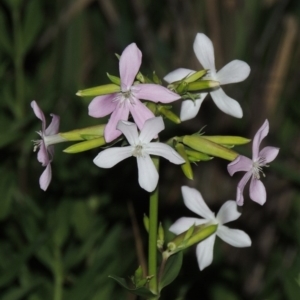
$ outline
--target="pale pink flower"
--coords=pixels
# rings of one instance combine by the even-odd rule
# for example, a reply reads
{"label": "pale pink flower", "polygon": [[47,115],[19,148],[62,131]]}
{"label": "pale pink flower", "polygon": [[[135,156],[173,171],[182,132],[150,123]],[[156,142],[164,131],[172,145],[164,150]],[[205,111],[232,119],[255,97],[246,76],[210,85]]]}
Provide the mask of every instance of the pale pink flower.
{"label": "pale pink flower", "polygon": [[148,192],[152,192],[157,186],[159,176],[150,155],[154,155],[161,156],[175,164],[181,164],[186,161],[172,148],[164,143],[156,142],[149,142],[156,137],[158,133],[164,129],[164,125],[162,117],[147,119],[139,135],[136,124],[128,121],[119,121],[117,126],[118,130],[124,134],[130,145],[123,147],[117,147],[106,149],[99,153],[97,157],[94,159],[94,163],[99,167],[104,168],[110,168],[126,158],[133,156],[137,158],[138,172],[138,179],[140,186]]}
{"label": "pale pink flower", "polygon": [[252,160],[247,157],[240,155],[233,161],[228,165],[228,171],[231,176],[236,172],[245,171],[246,173],[242,178],[239,183],[237,187],[237,193],[236,200],[238,205],[243,205],[244,202],[243,191],[246,184],[251,178],[250,187],[250,198],[254,201],[262,205],[266,202],[266,190],[263,184],[260,179],[261,175],[265,176],[263,172],[263,167],[268,166],[267,164],[273,161],[277,156],[280,148],[272,147],[266,147],[259,151],[259,149],[261,142],[267,135],[269,131],[269,124],[267,119],[255,135],[253,142],[252,148],[253,152]]}
{"label": "pale pink flower", "polygon": [[[249,76],[250,68],[248,64],[240,60],[234,60],[224,66],[221,70],[217,71],[215,66],[214,49],[212,42],[205,34],[199,33],[196,36],[193,47],[194,47],[194,51],[200,63],[204,68],[209,70],[204,79],[218,81],[222,85],[244,81]],[[225,113],[238,118],[242,118],[243,113],[239,103],[235,100],[226,95],[222,88],[220,87],[210,91],[212,99],[218,108]],[[198,99],[194,100],[184,100],[181,107],[180,118],[183,121],[191,119],[196,116],[207,93],[201,93]],[[180,68],[171,72],[163,78],[169,83],[181,80],[196,72],[193,70]]]}
{"label": "pale pink flower", "polygon": [[146,120],[155,116],[140,100],[141,99],[147,100],[155,102],[169,103],[174,101],[180,99],[179,95],[171,91],[166,88],[156,84],[134,84],[134,81],[141,65],[142,54],[134,42],[126,47],[120,57],[119,66],[121,85],[121,92],[95,97],[89,105],[89,115],[93,117],[98,118],[111,114],[111,116],[105,128],[104,135],[106,142],[110,142],[122,134],[119,130],[116,129],[119,120],[128,120],[129,112],[130,112],[140,131]]}
{"label": "pale pink flower", "polygon": [[181,187],[184,203],[188,209],[202,217],[201,219],[192,217],[183,217],[177,220],[169,229],[172,232],[178,235],[186,231],[194,225],[196,226],[206,224],[207,226],[217,224],[217,231],[206,239],[199,243],[196,248],[196,254],[200,270],[202,270],[211,264],[213,260],[213,249],[216,237],[217,236],[230,245],[236,247],[247,247],[251,246],[251,239],[245,232],[237,229],[232,229],[225,226],[223,224],[233,221],[239,218],[241,214],[237,209],[237,205],[234,201],[230,200],[224,203],[220,209],[216,217],[214,213],[207,206],[200,192],[193,188],[186,186]]}
{"label": "pale pink flower", "polygon": [[46,129],[46,122],[44,114],[36,102],[37,101],[32,101],[31,106],[37,118],[39,118],[42,122],[42,130],[37,132],[42,139],[33,141],[35,145],[34,148],[34,152],[39,148],[37,156],[38,161],[42,164],[43,167],[46,167],[39,179],[40,187],[42,189],[45,191],[48,187],[52,178],[51,163],[53,159],[54,153],[54,148],[53,144],[65,141],[66,140],[58,135],[60,118],[60,117],[51,113],[52,119],[50,124]]}

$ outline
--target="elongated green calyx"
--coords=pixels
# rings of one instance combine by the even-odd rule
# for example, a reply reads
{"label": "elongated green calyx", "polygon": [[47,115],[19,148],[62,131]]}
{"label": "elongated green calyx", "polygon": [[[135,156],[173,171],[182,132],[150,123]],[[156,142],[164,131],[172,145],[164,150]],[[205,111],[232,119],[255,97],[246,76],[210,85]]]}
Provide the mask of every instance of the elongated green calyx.
{"label": "elongated green calyx", "polygon": [[78,96],[82,97],[93,96],[97,96],[115,93],[120,92],[121,90],[119,85],[112,83],[113,84],[108,84],[95,87],[87,89],[81,90],[80,90],[75,94]]}
{"label": "elongated green calyx", "polygon": [[164,241],[164,230],[161,222],[160,221],[158,229],[157,242],[157,246],[159,250],[162,250],[163,249]]}
{"label": "elongated green calyx", "polygon": [[182,156],[185,161],[185,163],[181,165],[181,168],[183,172],[187,178],[193,180],[193,171],[191,167],[189,159],[186,153],[184,145],[180,143],[177,143],[175,146],[175,148],[180,155]]}
{"label": "elongated green calyx", "polygon": [[97,125],[84,128],[80,129],[76,129],[68,132],[60,133],[59,134],[64,138],[69,141],[73,141],[88,140],[97,138],[105,136],[104,135],[104,129],[106,125],[107,124],[100,124],[102,125]]}
{"label": "elongated green calyx", "polygon": [[77,143],[63,150],[63,152],[71,154],[73,154],[86,151],[88,150],[102,146],[106,144],[104,137],[100,137],[100,138],[93,139],[84,141],[79,143]]}
{"label": "elongated green calyx", "polygon": [[205,90],[218,87],[220,86],[220,83],[218,81],[208,80],[202,80],[198,81],[192,82],[187,85],[187,91],[191,92],[194,91],[198,91]]}
{"label": "elongated green calyx", "polygon": [[188,83],[189,83],[197,81],[199,79],[200,79],[205,76],[208,72],[208,70],[202,70],[198,71],[190,75],[183,80]]}
{"label": "elongated green calyx", "polygon": [[198,134],[193,135],[189,136],[184,136],[182,140],[184,144],[193,149],[198,151],[215,157],[219,157],[227,160],[232,161],[239,155],[238,153],[232,150],[222,146],[209,140]]}
{"label": "elongated green calyx", "polygon": [[181,122],[180,118],[170,110],[167,106],[161,105],[157,105],[157,108],[158,112],[176,124],[180,124]]}
{"label": "elongated green calyx", "polygon": [[237,136],[209,136],[203,135],[202,137],[215,143],[222,145],[241,145],[249,143],[252,140],[243,137]]}
{"label": "elongated green calyx", "polygon": [[188,156],[190,162],[191,162],[208,161],[212,159],[214,158],[210,156],[204,153],[203,153],[193,150],[186,149],[185,151]]}
{"label": "elongated green calyx", "polygon": [[218,226],[217,224],[209,225],[203,224],[205,225],[192,226],[186,231],[175,237],[172,241],[168,243],[167,247],[169,254],[170,255],[174,254],[177,252],[187,248],[206,239],[217,231]]}
{"label": "elongated green calyx", "polygon": [[120,86],[121,85],[121,81],[119,77],[112,75],[108,73],[107,74],[107,75],[111,82],[115,84]]}

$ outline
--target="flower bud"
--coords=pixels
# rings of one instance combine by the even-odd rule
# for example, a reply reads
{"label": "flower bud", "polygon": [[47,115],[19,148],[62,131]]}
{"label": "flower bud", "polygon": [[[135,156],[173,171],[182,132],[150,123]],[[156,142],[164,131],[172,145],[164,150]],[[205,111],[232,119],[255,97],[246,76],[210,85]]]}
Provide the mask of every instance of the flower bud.
{"label": "flower bud", "polygon": [[241,145],[249,143],[252,140],[243,137],[235,136],[209,136],[203,135],[202,137],[215,143],[223,145]]}
{"label": "flower bud", "polygon": [[188,84],[186,89],[190,92],[193,91],[198,91],[205,90],[218,87],[220,86],[220,83],[218,81],[208,80],[199,80],[201,81],[192,82]]}
{"label": "flower bud", "polygon": [[189,160],[185,151],[185,148],[183,144],[181,143],[177,143],[175,146],[175,147],[177,151],[182,157],[185,161],[185,163],[181,165],[182,170],[185,176],[189,179],[193,180],[193,171],[190,164]]}
{"label": "flower bud", "polygon": [[202,71],[198,71],[188,76],[184,79],[185,82],[190,83],[196,81],[201,78],[205,76],[208,72],[208,70],[200,70]]}
{"label": "flower bud", "polygon": [[82,97],[93,96],[97,96],[115,93],[118,92],[120,92],[120,86],[115,84],[105,84],[107,85],[103,85],[87,89],[81,90],[80,90],[75,94],[78,96]]}
{"label": "flower bud", "polygon": [[185,151],[188,156],[189,160],[192,162],[203,161],[207,161],[212,159],[214,158],[208,155],[207,154],[192,150],[186,149]]}
{"label": "flower bud", "polygon": [[107,75],[111,82],[115,84],[120,86],[121,85],[121,81],[119,77],[111,75],[108,73],[107,74]]}
{"label": "flower bud", "polygon": [[79,143],[77,143],[63,150],[63,152],[69,153],[70,154],[77,153],[85,151],[98,147],[102,146],[106,144],[104,137],[100,137],[100,138],[93,139],[84,141]]}
{"label": "flower bud", "polygon": [[181,122],[180,118],[165,106],[161,105],[158,105],[157,108],[160,113],[170,120],[176,124],[180,124]]}
{"label": "flower bud", "polygon": [[208,140],[201,136],[197,134],[189,136],[184,136],[182,140],[184,144],[193,149],[215,157],[219,157],[227,160],[232,161],[238,156],[238,153],[232,150],[215,143]]}

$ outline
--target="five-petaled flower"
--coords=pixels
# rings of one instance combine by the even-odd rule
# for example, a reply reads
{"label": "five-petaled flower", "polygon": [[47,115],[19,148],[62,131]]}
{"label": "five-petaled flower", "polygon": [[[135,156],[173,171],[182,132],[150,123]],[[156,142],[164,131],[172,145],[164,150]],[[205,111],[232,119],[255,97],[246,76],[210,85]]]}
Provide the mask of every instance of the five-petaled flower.
{"label": "five-petaled flower", "polygon": [[[240,82],[246,79],[250,72],[250,68],[248,64],[239,60],[233,60],[217,72],[215,66],[214,49],[211,40],[205,35],[199,32],[196,36],[193,47],[196,56],[203,67],[209,70],[208,74],[203,78],[218,81],[222,85]],[[243,115],[242,109],[237,101],[227,96],[221,87],[219,87],[210,92],[212,99],[218,108],[225,113],[240,119]],[[182,121],[188,120],[194,118],[197,114],[203,101],[208,93],[201,93],[200,98],[194,101],[192,100],[186,100],[182,102],[180,117]],[[166,75],[163,79],[170,83],[181,80],[195,72],[195,71],[183,68],[179,68]]]}
{"label": "five-petaled flower", "polygon": [[211,264],[213,259],[213,248],[216,236],[216,235],[229,244],[235,247],[246,247],[251,246],[251,239],[245,232],[237,229],[232,229],[225,226],[223,224],[233,221],[239,218],[241,214],[237,209],[236,201],[230,200],[225,202],[220,209],[216,217],[214,213],[210,210],[204,201],[201,194],[196,189],[185,186],[182,186],[182,194],[186,207],[203,218],[202,219],[189,217],[183,217],[177,220],[169,229],[172,232],[178,235],[189,229],[192,225],[196,225],[208,224],[206,225],[218,224],[217,231],[206,239],[198,244],[196,248],[196,254],[200,270],[202,270]]}
{"label": "five-petaled flower", "polygon": [[147,100],[155,102],[169,103],[174,101],[180,99],[179,95],[171,91],[166,88],[156,84],[134,84],[134,80],[139,70],[141,64],[142,54],[134,42],[125,48],[121,56],[120,55],[119,67],[121,83],[121,92],[95,97],[89,105],[89,115],[97,118],[112,114],[107,125],[106,124],[104,135],[106,142],[110,142],[122,134],[116,127],[119,120],[128,120],[129,112],[130,112],[140,131],[146,120],[155,116],[140,100],[141,99]]}
{"label": "five-petaled flower", "polygon": [[60,143],[66,140],[59,135],[58,136],[60,117],[51,113],[52,119],[50,124],[46,129],[46,122],[44,114],[36,102],[37,101],[32,101],[31,106],[37,118],[39,118],[42,122],[42,130],[37,132],[42,139],[33,141],[35,145],[33,150],[36,151],[38,147],[39,149],[37,156],[38,161],[42,164],[42,166],[46,167],[39,179],[40,187],[42,189],[45,191],[48,187],[52,178],[51,163],[53,159],[54,153],[54,148],[53,144]]}
{"label": "five-petaled flower", "polygon": [[148,192],[152,192],[157,186],[159,175],[150,157],[152,155],[162,156],[174,164],[181,164],[185,162],[183,158],[172,148],[164,143],[156,142],[149,143],[151,140],[156,137],[158,133],[164,129],[164,124],[161,117],[155,117],[147,120],[144,125],[139,136],[136,124],[126,121],[119,121],[117,127],[125,136],[129,142],[130,146],[110,148],[100,152],[94,160],[94,163],[101,168],[110,168],[125,159],[132,156],[136,157],[138,166],[138,179],[140,186]]}
{"label": "five-petaled flower", "polygon": [[239,183],[237,187],[237,191],[236,200],[238,205],[243,205],[244,201],[243,192],[245,186],[251,176],[250,189],[250,198],[261,205],[265,204],[266,198],[266,190],[263,184],[260,179],[261,174],[264,176],[262,169],[264,166],[268,166],[267,164],[273,161],[277,156],[280,148],[272,147],[266,147],[259,151],[259,149],[261,142],[267,135],[269,131],[269,124],[267,119],[264,123],[261,127],[256,133],[253,141],[252,150],[253,153],[252,160],[247,157],[240,155],[232,162],[228,166],[228,171],[231,176],[236,172],[241,171],[245,171],[246,173],[242,178]]}

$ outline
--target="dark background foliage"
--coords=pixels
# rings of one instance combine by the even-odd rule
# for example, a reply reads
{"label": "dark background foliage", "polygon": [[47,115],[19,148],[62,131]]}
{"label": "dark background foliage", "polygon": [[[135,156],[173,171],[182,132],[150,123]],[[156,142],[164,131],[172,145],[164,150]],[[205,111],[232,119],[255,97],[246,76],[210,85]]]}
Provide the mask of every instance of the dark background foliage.
{"label": "dark background foliage", "polygon": [[[112,1],[100,0],[42,1],[1,0],[0,5],[0,143],[1,150],[0,181],[0,298],[4,300],[70,299],[74,300],[123,299],[136,299],[122,291],[107,275],[112,274],[125,277],[132,274],[138,265],[132,224],[135,218],[140,226],[140,233],[146,249],[146,233],[142,226],[142,215],[148,211],[148,195],[138,187],[135,161],[129,159],[108,170],[99,169],[92,162],[99,149],[75,155],[62,154],[63,145],[57,145],[53,168],[53,179],[47,193],[39,190],[38,181],[42,169],[36,158],[31,141],[37,138],[35,131],[40,130],[40,123],[35,117],[30,106],[31,100],[36,100],[47,116],[52,112],[61,116],[61,132],[100,123],[86,114],[90,99],[75,97],[76,90],[107,83],[106,71],[118,76],[118,63],[114,53],[120,53],[130,42],[136,42],[143,53],[142,73],[150,75],[154,69],[160,78],[177,67],[201,69],[192,48],[196,32],[203,32],[211,38],[215,46],[216,66],[220,68],[233,59],[245,60],[251,67],[251,74],[245,82],[224,87],[226,93],[240,102],[244,112],[244,119],[235,119],[219,111],[209,97],[204,103],[197,117],[178,126],[166,121],[165,137],[193,133],[206,125],[205,134],[243,135],[251,138],[267,117],[270,123],[270,133],[263,144],[281,147],[278,159],[265,171],[267,176],[263,180],[267,188],[268,200],[263,207],[251,202],[246,191],[242,217],[231,226],[244,230],[252,237],[252,248],[236,249],[218,240],[215,247],[213,264],[202,272],[198,270],[194,249],[186,250],[182,271],[174,283],[163,291],[162,299],[221,299],[225,300],[244,299],[298,299],[300,292],[299,230],[300,226],[300,128],[299,88],[300,44],[299,26],[300,4],[297,0],[176,0],[152,1],[148,0]],[[179,168],[162,160],[160,178],[160,219],[166,227],[182,215],[190,216],[190,212],[183,206],[180,187],[185,184],[199,189],[211,208],[216,212],[224,201],[235,198],[235,190],[240,174],[231,178],[226,171],[227,162],[215,159],[193,167],[195,174],[194,182],[185,179]],[[251,145],[237,149],[250,156]]]}

